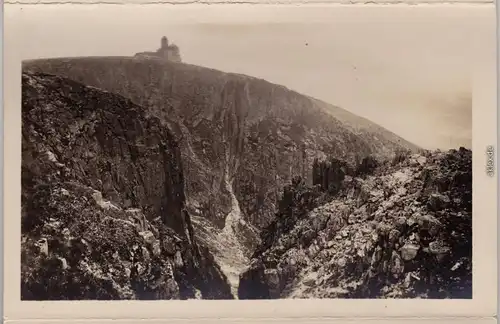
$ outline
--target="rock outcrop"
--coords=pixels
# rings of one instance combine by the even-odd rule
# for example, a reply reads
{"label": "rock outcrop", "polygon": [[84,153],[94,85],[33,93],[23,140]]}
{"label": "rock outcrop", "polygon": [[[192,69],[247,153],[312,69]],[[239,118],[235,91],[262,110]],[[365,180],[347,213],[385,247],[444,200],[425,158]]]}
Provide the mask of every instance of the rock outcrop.
{"label": "rock outcrop", "polygon": [[21,295],[24,300],[97,299],[177,299],[196,298],[211,299],[232,298],[229,283],[209,251],[196,241],[190,217],[185,208],[184,183],[180,149],[170,131],[158,118],[148,115],[146,109],[118,95],[87,86],[65,78],[41,73],[22,73],[22,234]]}
{"label": "rock outcrop", "polygon": [[298,179],[286,189],[277,218],[262,234],[262,243],[254,254],[249,269],[240,276],[239,299],[289,298],[472,298],[472,174],[471,151],[462,148],[457,151],[397,155],[391,163],[367,159],[355,170],[350,170],[334,160],[325,164],[315,163],[315,178],[318,185],[310,188]]}

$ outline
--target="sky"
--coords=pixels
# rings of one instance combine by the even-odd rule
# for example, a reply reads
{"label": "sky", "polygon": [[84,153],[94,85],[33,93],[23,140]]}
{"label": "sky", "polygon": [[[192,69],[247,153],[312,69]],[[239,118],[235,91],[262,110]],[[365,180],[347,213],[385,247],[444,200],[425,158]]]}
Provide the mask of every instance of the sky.
{"label": "sky", "polygon": [[10,7],[5,10],[6,42],[18,43],[20,59],[51,57],[83,56],[132,55],[137,52],[156,50],[163,34],[180,47],[183,62],[262,78],[338,106],[371,120],[422,147],[430,149],[441,148],[471,147],[472,129],[472,77],[479,53],[495,50],[495,11],[493,6],[484,5],[473,7],[464,5],[448,6],[317,6],[299,7],[210,5],[206,6],[139,6],[117,5],[83,6],[67,5],[51,6],[38,6]]}

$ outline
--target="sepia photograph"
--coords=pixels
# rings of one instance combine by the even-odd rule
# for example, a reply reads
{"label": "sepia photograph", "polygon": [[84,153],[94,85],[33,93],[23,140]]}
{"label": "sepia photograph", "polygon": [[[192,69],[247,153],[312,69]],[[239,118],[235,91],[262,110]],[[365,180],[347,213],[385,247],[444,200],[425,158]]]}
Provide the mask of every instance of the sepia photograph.
{"label": "sepia photograph", "polygon": [[[20,165],[20,210],[16,219],[20,227],[20,297],[22,301],[146,300],[451,299],[471,300],[476,291],[473,233],[473,178],[473,155],[487,156],[486,145],[473,147],[474,66],[478,51],[494,51],[494,9],[460,7],[445,12],[430,7],[414,8],[355,7],[239,9],[209,9],[150,10],[147,19],[140,9],[58,6],[37,9],[32,6],[12,13],[8,40],[24,35],[15,55],[20,61]],[[480,179],[492,179],[482,164]]]}

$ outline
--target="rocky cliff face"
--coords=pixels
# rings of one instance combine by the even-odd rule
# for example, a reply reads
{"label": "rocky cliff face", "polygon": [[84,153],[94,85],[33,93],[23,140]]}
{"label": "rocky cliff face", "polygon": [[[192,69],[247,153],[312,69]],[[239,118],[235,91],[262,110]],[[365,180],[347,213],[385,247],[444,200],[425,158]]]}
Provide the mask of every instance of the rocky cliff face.
{"label": "rocky cliff face", "polygon": [[22,144],[22,298],[30,300],[51,299],[170,299],[203,298],[207,299],[232,298],[227,279],[206,248],[197,243],[190,217],[185,208],[184,183],[180,150],[170,131],[158,118],[148,115],[145,109],[118,95],[90,87],[65,78],[38,73],[23,73]]}
{"label": "rocky cliff face", "polygon": [[149,109],[150,113],[169,125],[179,139],[185,170],[187,203],[191,212],[200,214],[221,229],[225,224],[225,218],[233,208],[232,193],[236,196],[243,219],[258,229],[265,227],[274,216],[283,186],[291,181],[294,176],[310,177],[312,161],[317,157],[336,156],[353,163],[370,154],[388,155],[400,148],[415,150],[415,146],[371,122],[340,109],[262,80],[185,64],[175,64],[155,60],[123,58],[75,58],[31,61],[25,64],[25,69],[62,75],[81,82],[120,94]]}
{"label": "rocky cliff face", "polygon": [[334,160],[328,163],[315,162],[315,188],[308,187],[298,179],[285,190],[277,218],[262,234],[262,243],[253,255],[250,268],[240,276],[239,299],[287,298],[472,298],[472,178],[471,151],[462,148],[457,151],[427,153],[423,155],[400,154],[391,162],[378,163],[375,159],[365,159],[357,169],[349,170],[342,161]]}
{"label": "rocky cliff face", "polygon": [[[260,231],[268,226],[275,216],[284,187],[297,175],[312,183],[312,167],[314,159],[334,156],[343,160],[351,168],[368,155],[389,156],[397,150],[419,150],[415,146],[375,124],[340,109],[274,84],[247,76],[228,73],[191,65],[144,58],[110,57],[39,60],[25,62],[25,71],[40,71],[58,75],[123,96],[144,107],[148,115],[156,117],[163,126],[171,129],[179,144],[185,182],[186,210],[192,216],[194,231],[199,241],[207,245],[228,277],[234,293],[239,281],[239,275],[248,266],[250,257],[260,243]],[[148,194],[134,193],[125,199],[124,203],[131,199],[149,199],[148,203],[161,207],[161,197],[152,197]],[[143,169],[152,177],[155,171]],[[123,125],[121,130],[133,126]]]}

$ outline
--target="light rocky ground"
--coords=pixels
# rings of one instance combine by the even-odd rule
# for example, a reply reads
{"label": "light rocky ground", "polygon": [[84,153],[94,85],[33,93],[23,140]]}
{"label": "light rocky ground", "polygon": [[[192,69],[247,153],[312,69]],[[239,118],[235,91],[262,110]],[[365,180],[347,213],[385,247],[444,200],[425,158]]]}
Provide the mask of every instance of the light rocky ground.
{"label": "light rocky ground", "polygon": [[463,149],[457,152],[434,153],[424,156],[414,155],[393,166],[385,165],[376,169],[374,173],[363,178],[346,176],[342,191],[327,202],[305,213],[289,230],[279,235],[285,219],[279,220],[273,231],[265,234],[272,243],[253,259],[251,268],[242,276],[240,297],[253,298],[364,298],[471,298],[472,288],[472,267],[471,160],[471,152]]}

